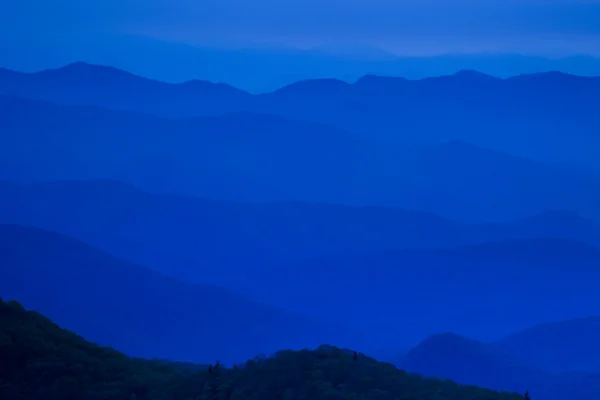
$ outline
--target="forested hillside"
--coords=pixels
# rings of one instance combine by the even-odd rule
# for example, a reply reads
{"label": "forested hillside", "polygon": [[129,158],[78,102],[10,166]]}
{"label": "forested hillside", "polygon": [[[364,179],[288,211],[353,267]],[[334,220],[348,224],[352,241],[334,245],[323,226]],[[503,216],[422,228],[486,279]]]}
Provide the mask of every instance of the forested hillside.
{"label": "forested hillside", "polygon": [[451,382],[417,377],[397,369],[390,364],[382,363],[353,352],[325,346],[313,351],[283,351],[270,358],[259,358],[247,361],[244,365],[227,368],[218,364],[196,368],[183,364],[130,358],[112,349],[97,346],[70,332],[62,329],[40,314],[26,310],[16,302],[0,301],[0,398],[14,400],[25,399],[98,400],[102,399],[121,400],[189,400],[234,400],[253,399],[260,400],[340,399],[465,400],[521,400],[518,394],[499,393],[473,387],[464,387]]}

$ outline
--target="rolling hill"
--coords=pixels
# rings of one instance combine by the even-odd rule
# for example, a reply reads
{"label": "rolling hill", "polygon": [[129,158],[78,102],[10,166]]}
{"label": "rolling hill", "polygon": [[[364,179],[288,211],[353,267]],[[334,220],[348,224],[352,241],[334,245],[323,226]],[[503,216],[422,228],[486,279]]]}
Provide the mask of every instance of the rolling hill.
{"label": "rolling hill", "polygon": [[343,325],[303,317],[261,305],[220,288],[207,285],[191,285],[161,275],[145,268],[125,262],[74,239],[48,231],[16,225],[0,225],[0,292],[4,298],[18,299],[27,307],[44,313],[62,325],[104,345],[110,345],[131,355],[189,361],[211,362],[218,359],[224,362],[237,362],[258,354],[268,354],[280,348],[294,348],[313,347],[326,342],[361,340]]}

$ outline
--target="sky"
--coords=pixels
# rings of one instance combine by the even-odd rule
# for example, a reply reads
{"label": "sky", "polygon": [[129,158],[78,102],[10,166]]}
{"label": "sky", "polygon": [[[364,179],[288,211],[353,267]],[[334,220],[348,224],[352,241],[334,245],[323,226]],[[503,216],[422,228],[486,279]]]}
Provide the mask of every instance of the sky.
{"label": "sky", "polygon": [[351,45],[372,46],[402,55],[429,55],[453,53],[494,52],[511,52],[540,55],[600,54],[600,0],[107,0],[0,0],[0,41],[5,42],[48,40],[53,37],[100,37],[105,34],[133,34],[195,45],[252,47],[257,46],[274,46],[307,48],[324,45],[344,46]]}

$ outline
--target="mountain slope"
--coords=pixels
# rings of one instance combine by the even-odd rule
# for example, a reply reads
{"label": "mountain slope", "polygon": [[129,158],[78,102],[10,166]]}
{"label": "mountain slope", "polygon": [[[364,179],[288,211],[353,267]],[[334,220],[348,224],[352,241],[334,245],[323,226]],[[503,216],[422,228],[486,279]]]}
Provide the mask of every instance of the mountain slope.
{"label": "mountain slope", "polygon": [[184,115],[193,116],[222,110],[227,111],[229,107],[235,107],[236,102],[245,99],[249,94],[225,84],[216,84],[205,81],[191,81],[179,84],[170,84],[149,79],[114,68],[78,62],[55,69],[47,70],[32,74],[0,69],[0,93],[72,105],[91,105],[126,110],[132,110],[166,116],[175,115]]}
{"label": "mountain slope", "polygon": [[600,317],[590,317],[557,322],[542,324],[510,335],[494,343],[495,347],[522,359],[527,359],[530,363],[535,364],[538,368],[553,372],[591,371],[600,373],[600,346],[597,340],[600,330]]}
{"label": "mountain slope", "polygon": [[65,181],[29,184],[20,184],[0,181],[0,223],[22,224],[55,231],[75,237],[118,257],[191,282],[225,284],[234,279],[242,281],[266,264],[275,263],[293,263],[318,257],[375,253],[384,251],[421,248],[441,248],[492,241],[546,237],[564,238],[600,244],[600,228],[572,212],[552,212],[508,224],[463,224],[423,212],[385,207],[362,207],[294,202],[268,203],[244,203],[210,200],[191,197],[150,193],[129,185],[112,181]]}
{"label": "mountain slope", "polygon": [[405,373],[388,364],[381,363],[361,355],[354,358],[351,352],[324,345],[315,351],[282,351],[272,358],[256,358],[230,370],[218,364],[213,367],[129,358],[111,349],[99,347],[70,332],[62,329],[38,313],[26,311],[15,301],[6,303],[0,299],[0,355],[7,364],[0,363],[0,396],[14,400],[35,398],[88,399],[110,398],[117,400],[141,399],[152,400],[205,398],[211,400],[215,399],[268,398],[351,397],[357,399],[371,399],[375,394],[380,398],[389,399],[407,395],[416,400],[430,400],[440,396],[454,400],[519,400],[521,396],[470,387],[463,387],[447,381],[425,380]]}
{"label": "mountain slope", "polygon": [[399,363],[398,367],[427,376],[451,379],[463,384],[471,384],[494,389],[521,392],[530,391],[532,398],[555,400],[564,400],[574,398],[585,400],[592,400],[600,396],[600,374],[582,373],[560,374],[550,374],[529,365],[527,361],[512,357],[490,345],[453,334],[439,334],[427,338],[409,352]]}
{"label": "mountain slope", "polygon": [[217,287],[186,284],[160,275],[147,269],[124,262],[74,239],[47,231],[15,225],[0,225],[0,292],[3,297],[19,299],[25,306],[42,312],[67,328],[72,329],[101,344],[108,344],[131,355],[199,361],[211,361],[217,359],[228,362],[239,361],[259,353],[269,353],[279,348],[314,346],[324,342],[343,341],[353,336],[348,330],[328,322],[313,320],[260,305]]}
{"label": "mountain slope", "polygon": [[[379,334],[382,346],[396,346],[411,345],[431,333],[451,331],[481,340],[493,340],[536,323],[595,315],[600,306],[596,283],[600,278],[600,248],[564,239],[539,238],[472,245],[449,249],[424,249],[361,255],[330,257],[287,265],[278,265],[239,286],[238,290],[266,302],[278,301],[281,306],[301,312],[310,312],[316,315],[335,314],[342,318]],[[254,285],[261,283],[260,292]],[[402,318],[389,318],[394,315]]]}
{"label": "mountain slope", "polygon": [[595,111],[600,104],[600,78],[581,77],[557,73],[543,73],[500,79],[469,71],[465,71],[452,75],[415,80],[378,76],[365,76],[354,84],[345,86],[343,91],[332,91],[328,84],[305,80],[302,85],[294,84],[266,96],[261,107],[279,115],[322,122],[366,136],[396,143],[411,142],[442,142],[450,140],[460,140],[538,160],[561,162],[592,166],[598,171],[597,150],[600,140],[597,134],[600,118]]}
{"label": "mountain slope", "polygon": [[405,355],[399,364],[401,368],[428,376],[449,378],[464,384],[475,384],[492,389],[513,391],[522,393],[535,387],[540,387],[548,377],[541,372],[517,359],[512,358],[484,343],[449,333],[431,336],[427,338]]}
{"label": "mountain slope", "polygon": [[600,185],[596,180],[502,153],[459,142],[451,142],[434,146],[391,145],[372,141],[317,123],[296,121],[280,117],[245,113],[177,121],[139,114],[89,107],[66,107],[18,98],[0,97],[0,123],[5,128],[0,134],[0,163],[9,169],[2,174],[9,177],[13,167],[17,176],[28,176],[33,179],[75,179],[104,178],[121,180],[150,190],[186,193],[209,198],[249,201],[291,200],[340,204],[390,206],[422,210],[461,220],[501,220],[514,219],[556,209],[579,210],[594,207]]}
{"label": "mountain slope", "polygon": [[37,312],[27,311],[16,301],[6,302],[0,299],[0,380],[0,398],[19,400],[45,398],[78,399],[85,398],[106,398],[127,400],[131,398],[157,399],[162,398],[168,390],[167,384],[175,378],[184,379],[188,374],[179,371],[175,368],[156,362],[130,358],[112,349],[98,346],[69,331],[62,329],[51,321]]}
{"label": "mountain slope", "polygon": [[291,202],[275,203],[238,203],[172,195],[153,194],[122,183],[109,181],[64,181],[23,185],[0,181],[0,223],[22,224],[56,231],[79,238],[116,256],[142,264],[169,275],[184,277],[190,281],[209,282],[235,278],[241,280],[262,264],[275,261],[288,262],[329,254],[361,253],[413,247],[444,247],[467,242],[480,234],[479,230],[471,232],[468,226],[452,222],[432,214],[400,209],[369,207],[359,207]]}

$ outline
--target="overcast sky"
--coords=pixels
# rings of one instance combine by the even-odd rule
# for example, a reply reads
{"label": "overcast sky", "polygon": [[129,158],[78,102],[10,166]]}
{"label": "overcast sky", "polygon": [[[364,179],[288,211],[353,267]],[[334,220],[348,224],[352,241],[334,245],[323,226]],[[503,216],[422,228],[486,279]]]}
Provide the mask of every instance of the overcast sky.
{"label": "overcast sky", "polygon": [[356,44],[376,46],[401,54],[432,54],[462,52],[516,52],[538,54],[600,53],[600,0],[340,0],[0,0],[0,39],[4,41],[35,38],[56,34],[76,35],[114,33],[135,33],[193,44],[222,46],[227,45],[251,46],[264,44],[303,47],[322,45],[349,45]]}

